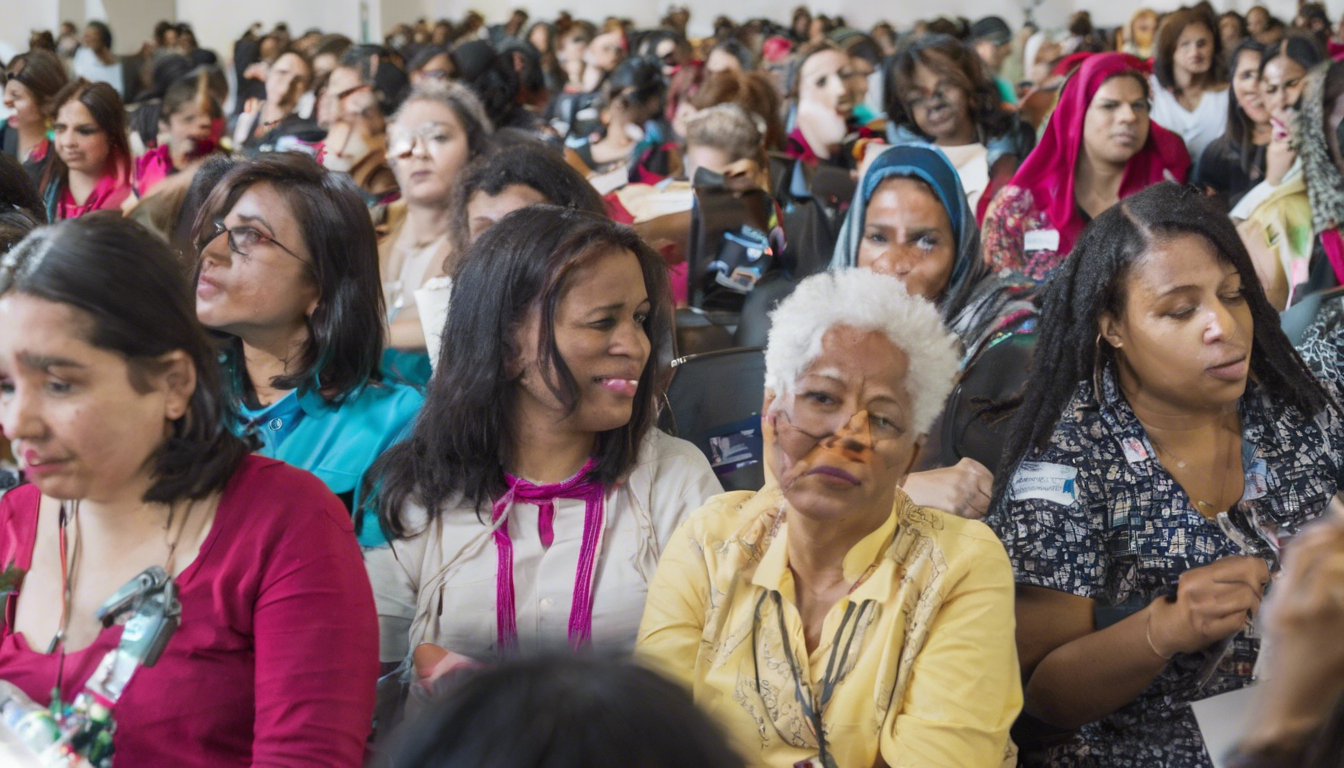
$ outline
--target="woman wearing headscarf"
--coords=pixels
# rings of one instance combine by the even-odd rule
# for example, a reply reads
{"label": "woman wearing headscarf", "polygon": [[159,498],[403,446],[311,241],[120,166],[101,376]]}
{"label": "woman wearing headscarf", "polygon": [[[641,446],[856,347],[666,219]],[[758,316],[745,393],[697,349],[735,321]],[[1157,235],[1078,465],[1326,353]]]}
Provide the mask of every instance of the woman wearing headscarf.
{"label": "woman wearing headscarf", "polygon": [[1040,143],[1018,170],[1011,183],[996,196],[986,212],[983,229],[984,259],[994,267],[1015,269],[1036,280],[1042,281],[1066,258],[1086,223],[1121,199],[1167,178],[1184,183],[1191,159],[1180,137],[1151,122],[1148,112],[1150,93],[1143,62],[1127,54],[1107,53],[1090,56],[1066,84]]}
{"label": "woman wearing headscarf", "polygon": [[1002,447],[1002,435],[979,417],[974,402],[1003,400],[1012,394],[1024,378],[1033,348],[1036,310],[1030,298],[1035,284],[1021,275],[993,269],[980,258],[980,235],[955,167],[941,149],[924,144],[894,146],[884,151],[867,169],[841,229],[831,266],[832,271],[856,266],[899,278],[909,292],[935,302],[947,327],[959,338],[962,373],[904,488],[921,503],[965,516],[980,517],[986,508],[994,468]]}

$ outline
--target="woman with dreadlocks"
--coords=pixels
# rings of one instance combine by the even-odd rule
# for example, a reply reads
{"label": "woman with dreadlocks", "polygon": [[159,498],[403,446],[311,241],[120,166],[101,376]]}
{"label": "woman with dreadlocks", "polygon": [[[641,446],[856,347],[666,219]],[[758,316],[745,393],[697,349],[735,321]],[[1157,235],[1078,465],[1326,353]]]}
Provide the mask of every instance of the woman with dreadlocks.
{"label": "woman with dreadlocks", "polygon": [[1212,765],[1187,702],[1245,686],[1258,653],[1258,642],[1242,631],[1258,609],[1281,539],[1324,510],[1340,482],[1344,426],[1336,405],[1288,343],[1232,224],[1195,191],[1164,182],[1127,198],[1094,220],[1046,289],[1035,361],[1005,451],[988,521],[1000,535],[1017,572],[1017,645],[1026,683],[1025,713],[1049,725],[1078,732],[1044,750],[1041,765],[1073,765],[1084,754],[1093,766],[1193,768]]}

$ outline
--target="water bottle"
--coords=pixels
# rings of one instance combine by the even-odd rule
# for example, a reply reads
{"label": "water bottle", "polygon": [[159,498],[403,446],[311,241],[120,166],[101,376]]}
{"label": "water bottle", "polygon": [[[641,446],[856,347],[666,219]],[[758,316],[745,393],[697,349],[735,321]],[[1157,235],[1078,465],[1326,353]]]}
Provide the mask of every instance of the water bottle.
{"label": "water bottle", "polygon": [[36,756],[44,752],[59,742],[62,737],[61,729],[48,708],[37,704],[15,685],[0,679],[0,723],[6,731],[6,741],[11,744],[22,744]]}
{"label": "water bottle", "polygon": [[36,703],[14,684],[0,680],[0,764],[22,768],[89,768],[89,762],[68,748],[70,734],[66,733],[49,709]]}

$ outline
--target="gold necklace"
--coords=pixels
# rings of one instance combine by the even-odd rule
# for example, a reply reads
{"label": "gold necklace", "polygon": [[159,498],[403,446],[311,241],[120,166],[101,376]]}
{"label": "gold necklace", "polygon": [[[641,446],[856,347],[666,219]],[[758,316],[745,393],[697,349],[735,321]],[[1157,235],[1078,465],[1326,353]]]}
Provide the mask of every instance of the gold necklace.
{"label": "gold necklace", "polygon": [[[1222,470],[1218,485],[1217,493],[1220,499],[1226,491],[1227,481],[1231,469],[1230,465],[1231,451],[1222,451],[1219,447],[1215,449],[1215,465],[1221,464]],[[1203,499],[1197,499],[1182,485],[1182,490],[1186,491],[1188,498],[1195,504],[1196,510],[1206,517],[1213,518],[1220,510],[1217,504]],[[1167,455],[1174,460],[1178,469],[1186,469],[1189,463],[1157,441],[1153,441],[1150,434],[1150,441],[1158,453]],[[1221,462],[1216,460],[1219,453],[1225,456]]]}

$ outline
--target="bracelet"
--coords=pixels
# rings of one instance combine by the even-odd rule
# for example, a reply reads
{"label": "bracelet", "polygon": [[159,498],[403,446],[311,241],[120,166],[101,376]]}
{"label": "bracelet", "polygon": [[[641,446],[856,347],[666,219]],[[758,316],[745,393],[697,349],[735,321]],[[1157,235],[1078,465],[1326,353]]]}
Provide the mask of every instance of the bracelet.
{"label": "bracelet", "polygon": [[1165,656],[1159,652],[1152,640],[1151,633],[1151,620],[1152,614],[1149,612],[1146,619],[1145,626],[1145,637],[1150,648],[1154,654],[1165,661],[1169,661],[1173,658],[1175,654],[1169,656]]}

